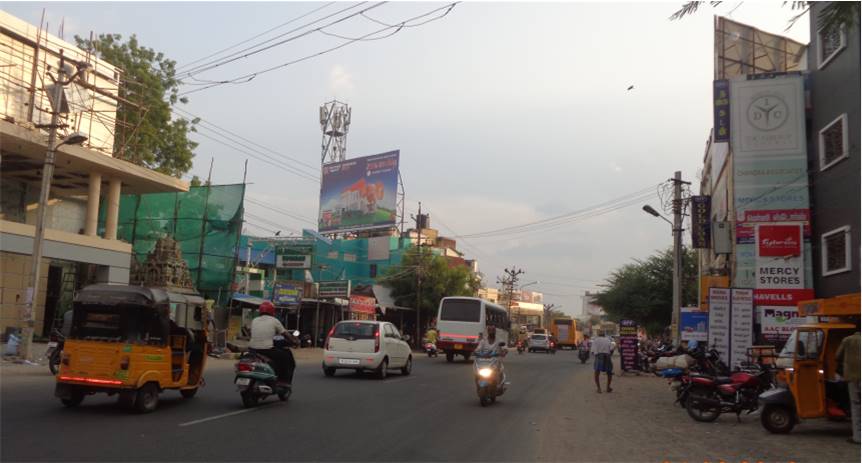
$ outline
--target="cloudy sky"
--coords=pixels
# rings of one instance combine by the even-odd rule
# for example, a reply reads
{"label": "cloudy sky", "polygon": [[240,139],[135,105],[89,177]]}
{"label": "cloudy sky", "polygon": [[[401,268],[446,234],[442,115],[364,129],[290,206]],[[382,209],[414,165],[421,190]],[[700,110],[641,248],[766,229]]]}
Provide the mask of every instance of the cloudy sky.
{"label": "cloudy sky", "polygon": [[[432,225],[447,236],[480,235],[458,240],[468,258],[477,258],[489,285],[510,265],[524,269],[522,279],[568,312],[579,312],[583,290],[592,289],[616,267],[670,245],[669,225],[640,211],[642,203],[659,204],[656,194],[642,200],[628,195],[648,191],[681,169],[684,179],[696,182],[711,121],[711,85],[713,66],[713,13],[808,43],[808,16],[785,32],[792,10],[780,2],[726,2],[714,9],[707,6],[681,22],[667,20],[681,3],[460,3],[443,19],[401,29],[389,38],[355,42],[327,54],[316,53],[447,5],[443,3],[362,3],[286,3],[4,3],[4,10],[38,26],[44,8],[52,34],[62,22],[66,40],[95,33],[136,34],[141,44],[165,53],[187,72],[209,55],[242,42],[228,54],[345,10],[340,14],[269,43],[295,36],[370,6],[367,13],[194,76],[199,81],[223,81],[305,57],[313,57],[258,76],[246,83],[223,85],[192,93],[184,109],[222,128],[193,135],[200,144],[192,173],[205,178],[212,159],[214,183],[241,183],[244,160],[248,159],[249,198],[294,214],[293,218],[249,202],[250,232],[261,234],[311,227],[317,216],[318,186],[320,139],[318,106],[334,98],[348,102],[354,111],[347,145],[349,158],[400,149],[408,213],[415,213],[418,200],[431,215]],[[596,206],[623,197],[635,198],[630,206],[562,223],[554,222],[516,234],[481,235],[487,231],[533,222]],[[229,134],[233,142],[215,143],[228,131],[259,144],[254,146]],[[186,92],[203,88],[187,77]],[[407,24],[413,25],[440,15],[435,14]]]}

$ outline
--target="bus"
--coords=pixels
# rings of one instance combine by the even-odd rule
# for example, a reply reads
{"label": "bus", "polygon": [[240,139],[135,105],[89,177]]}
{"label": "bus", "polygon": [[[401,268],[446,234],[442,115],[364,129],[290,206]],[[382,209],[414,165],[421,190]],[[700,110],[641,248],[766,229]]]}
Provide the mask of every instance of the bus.
{"label": "bus", "polygon": [[455,355],[462,355],[466,362],[477,346],[480,333],[485,333],[488,325],[496,326],[496,341],[508,343],[510,323],[507,311],[503,307],[479,298],[469,297],[445,297],[440,301],[437,320],[438,337],[437,348],[445,353],[447,362],[453,362]]}
{"label": "bus", "polygon": [[560,348],[563,349],[567,348],[574,349],[579,344],[582,339],[582,333],[578,330],[577,321],[570,318],[558,318],[551,321],[551,335],[555,337]]}

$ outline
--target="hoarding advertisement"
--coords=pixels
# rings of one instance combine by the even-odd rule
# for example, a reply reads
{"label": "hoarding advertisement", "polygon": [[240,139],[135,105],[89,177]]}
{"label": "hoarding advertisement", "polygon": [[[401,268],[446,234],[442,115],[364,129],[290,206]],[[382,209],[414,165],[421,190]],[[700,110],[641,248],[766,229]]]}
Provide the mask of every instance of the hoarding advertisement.
{"label": "hoarding advertisement", "polygon": [[739,366],[741,362],[747,361],[748,352],[748,348],[753,345],[753,325],[754,319],[753,290],[749,289],[731,289],[731,310],[730,361],[728,365],[732,368]]}
{"label": "hoarding advertisement", "polygon": [[805,284],[802,250],[802,224],[782,225],[773,225],[759,224],[756,228],[756,259],[757,289],[804,289]]}
{"label": "hoarding advertisement", "polygon": [[813,289],[754,289],[754,300],[756,306],[791,306],[796,307],[798,303],[802,301],[811,300],[815,298],[815,294]]}
{"label": "hoarding advertisement", "polygon": [[318,283],[318,298],[342,298],[346,299],[350,296],[351,288],[351,284],[350,280],[339,280],[335,281],[322,281]]}
{"label": "hoarding advertisement", "polygon": [[794,330],[805,323],[806,317],[800,316],[796,306],[778,306],[776,307],[759,307],[760,317],[761,332],[765,341],[772,343],[780,344],[785,342]]}
{"label": "hoarding advertisement", "polygon": [[318,230],[322,233],[333,232],[343,232],[395,227],[396,208],[400,151],[391,152],[348,160],[323,166]]}
{"label": "hoarding advertisement", "polygon": [[730,348],[730,312],[731,290],[724,288],[709,288],[709,312],[708,345],[715,348],[723,359],[728,359]]}
{"label": "hoarding advertisement", "polygon": [[637,360],[638,350],[638,337],[637,339],[638,326],[636,322],[632,320],[628,320],[624,319],[619,321],[619,337],[621,361],[621,367],[623,371],[634,371],[639,369]]}
{"label": "hoarding advertisement", "polygon": [[702,248],[706,249],[711,248],[711,210],[711,196],[691,196],[692,215],[691,218],[692,244],[692,248]]}
{"label": "hoarding advertisement", "polygon": [[680,340],[687,341],[693,340],[701,342],[708,342],[709,312],[701,310],[699,307],[682,307],[680,315]]}
{"label": "hoarding advertisement", "polygon": [[349,310],[356,313],[375,314],[376,299],[374,297],[358,295],[351,295],[349,302]]}

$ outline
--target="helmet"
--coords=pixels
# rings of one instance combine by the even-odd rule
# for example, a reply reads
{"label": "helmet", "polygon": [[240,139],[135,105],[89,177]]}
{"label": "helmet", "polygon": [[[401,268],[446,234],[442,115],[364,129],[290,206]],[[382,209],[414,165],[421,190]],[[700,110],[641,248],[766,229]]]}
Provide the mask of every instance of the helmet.
{"label": "helmet", "polygon": [[264,314],[274,316],[275,314],[275,308],[271,301],[265,301],[264,302],[260,304],[259,309],[258,309],[260,314],[262,315]]}

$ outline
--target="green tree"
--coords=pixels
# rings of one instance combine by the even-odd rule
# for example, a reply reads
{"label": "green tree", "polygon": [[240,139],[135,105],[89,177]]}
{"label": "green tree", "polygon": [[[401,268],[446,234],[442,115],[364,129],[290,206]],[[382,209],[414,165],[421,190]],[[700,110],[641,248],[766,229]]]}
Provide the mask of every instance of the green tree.
{"label": "green tree", "polygon": [[[856,1],[834,1],[822,9],[816,20],[818,29],[828,33],[842,27],[848,30],[859,25],[860,17],[860,3]],[[695,13],[705,1],[687,1],[669,19],[678,20]],[[809,10],[811,2],[805,1],[786,1],[782,4],[790,4],[793,10],[803,10],[788,20],[788,29]],[[723,1],[709,1],[712,8],[720,5]]]}
{"label": "green tree", "polygon": [[386,274],[380,280],[383,285],[391,288],[396,304],[407,307],[415,307],[417,290],[417,271],[421,273],[422,282],[420,304],[420,312],[424,321],[436,316],[439,303],[443,297],[452,296],[474,296],[481,284],[480,279],[464,266],[456,266],[450,267],[446,258],[433,254],[428,250],[423,250],[420,255],[418,248],[413,248],[406,253],[400,266],[389,268]]}
{"label": "green tree", "polygon": [[[637,260],[614,271],[608,279],[604,289],[596,297],[596,303],[604,309],[609,320],[631,319],[643,326],[652,334],[660,333],[671,321],[673,293],[673,254],[671,249],[654,254],[644,260]],[[681,305],[692,305],[697,303],[697,255],[695,250],[683,249]]]}
{"label": "green tree", "polygon": [[122,69],[124,74],[120,82],[117,115],[117,126],[114,145],[114,156],[178,178],[192,168],[193,151],[197,144],[188,138],[198,120],[189,121],[181,118],[172,118],[172,107],[181,103],[186,103],[188,99],[179,97],[179,82],[176,78],[175,61],[166,58],[164,54],[140,45],[134,34],[125,43],[119,34],[102,34],[93,40],[75,37],[77,46]]}

